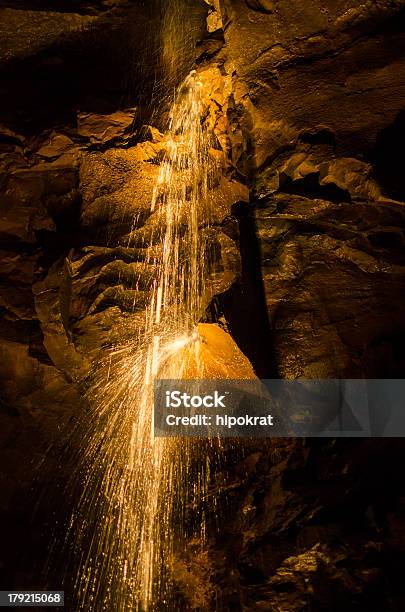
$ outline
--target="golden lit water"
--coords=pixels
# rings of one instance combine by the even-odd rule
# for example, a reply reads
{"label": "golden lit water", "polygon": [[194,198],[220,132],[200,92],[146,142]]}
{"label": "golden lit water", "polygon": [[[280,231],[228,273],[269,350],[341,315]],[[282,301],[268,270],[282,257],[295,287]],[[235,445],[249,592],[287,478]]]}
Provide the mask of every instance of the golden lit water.
{"label": "golden lit water", "polygon": [[[171,111],[169,137],[151,204],[150,218],[154,231],[151,243],[160,245],[144,263],[145,269],[153,266],[154,278],[140,338],[129,344],[116,348],[109,354],[107,374],[102,367],[90,392],[90,426],[82,432],[85,451],[80,468],[82,472],[78,501],[70,526],[70,537],[74,539],[74,555],[79,561],[76,584],[79,610],[154,610],[159,605],[170,610],[170,578],[175,551],[183,539],[183,522],[186,501],[197,509],[199,500],[205,495],[208,478],[208,465],[201,444],[188,440],[172,438],[153,438],[153,384],[156,377],[175,379],[188,376],[191,361],[193,378],[204,378],[204,367],[199,358],[200,344],[197,325],[205,309],[204,289],[208,266],[207,261],[206,227],[209,222],[203,203],[208,201],[211,166],[209,152],[210,136],[204,124],[201,86],[196,73],[191,72],[179,89]],[[198,526],[197,541],[204,543],[204,516],[198,516],[195,522]],[[198,473],[193,473],[193,463],[198,460]]]}

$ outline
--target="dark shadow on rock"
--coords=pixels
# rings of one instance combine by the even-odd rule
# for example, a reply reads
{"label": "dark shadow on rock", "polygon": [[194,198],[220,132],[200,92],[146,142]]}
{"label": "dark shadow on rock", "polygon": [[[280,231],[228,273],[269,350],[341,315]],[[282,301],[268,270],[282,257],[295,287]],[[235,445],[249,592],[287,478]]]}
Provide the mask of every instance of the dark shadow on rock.
{"label": "dark shadow on rock", "polygon": [[351,202],[351,198],[350,194],[347,190],[340,187],[334,183],[324,185],[320,184],[320,176],[319,172],[315,172],[309,174],[301,179],[293,180],[289,177],[281,174],[280,179],[280,192],[302,196],[313,199],[321,199],[337,203],[344,202],[348,203]]}
{"label": "dark shadow on rock", "polygon": [[239,223],[239,243],[241,258],[241,279],[219,298],[220,304],[229,326],[230,331],[238,345],[254,366],[257,375],[261,378],[277,378],[278,374],[273,347],[273,337],[267,309],[261,267],[261,254],[253,208],[244,202],[235,204],[233,211]]}
{"label": "dark shadow on rock", "polygon": [[388,195],[402,200],[405,199],[405,176],[403,166],[403,145],[405,137],[405,109],[398,113],[393,123],[380,132],[377,138],[373,155],[376,171],[376,178],[386,191]]}

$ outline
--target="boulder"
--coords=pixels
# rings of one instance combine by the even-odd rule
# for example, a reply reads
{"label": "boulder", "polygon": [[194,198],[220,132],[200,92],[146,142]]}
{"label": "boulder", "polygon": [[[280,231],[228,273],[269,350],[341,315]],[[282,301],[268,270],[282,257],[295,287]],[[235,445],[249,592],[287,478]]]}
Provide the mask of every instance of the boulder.
{"label": "boulder", "polygon": [[135,107],[130,109],[122,110],[109,114],[100,114],[85,112],[79,112],[77,118],[77,133],[84,138],[88,139],[92,145],[104,145],[122,143],[130,137],[137,112]]}

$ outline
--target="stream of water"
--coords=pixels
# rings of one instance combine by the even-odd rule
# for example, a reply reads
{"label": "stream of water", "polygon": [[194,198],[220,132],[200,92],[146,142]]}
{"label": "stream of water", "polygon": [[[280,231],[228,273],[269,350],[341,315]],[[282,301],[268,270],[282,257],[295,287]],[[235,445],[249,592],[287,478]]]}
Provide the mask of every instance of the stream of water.
{"label": "stream of water", "polygon": [[[205,496],[209,472],[205,455],[195,441],[172,438],[153,438],[153,384],[156,377],[176,379],[189,376],[191,367],[193,378],[204,377],[204,366],[200,363],[197,325],[204,311],[204,289],[207,272],[206,213],[202,204],[209,198],[210,155],[210,136],[202,121],[203,109],[201,85],[195,72],[191,72],[178,89],[171,111],[169,135],[151,205],[150,218],[155,234],[151,242],[160,247],[144,260],[145,270],[153,266],[154,276],[140,341],[114,349],[109,356],[109,372],[91,389],[92,425],[90,432],[83,433],[85,450],[78,502],[69,529],[74,535],[74,554],[80,561],[77,573],[76,589],[80,610],[153,610],[159,604],[170,608],[170,577],[176,553],[184,535],[182,522],[186,503],[198,506],[198,500]],[[203,547],[205,518],[200,515],[196,521],[198,532],[195,536]],[[199,463],[198,475],[191,474],[196,459]]]}

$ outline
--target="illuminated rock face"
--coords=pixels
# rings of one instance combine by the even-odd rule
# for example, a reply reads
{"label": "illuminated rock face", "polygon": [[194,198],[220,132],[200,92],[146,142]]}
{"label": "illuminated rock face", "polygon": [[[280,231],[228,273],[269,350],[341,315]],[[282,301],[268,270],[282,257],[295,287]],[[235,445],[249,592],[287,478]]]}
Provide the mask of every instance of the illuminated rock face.
{"label": "illuminated rock face", "polygon": [[[403,3],[384,2],[359,6],[358,2],[311,1],[299,4],[293,0],[267,3],[238,0],[223,0],[221,4],[225,24],[225,74],[231,76],[234,102],[230,133],[232,158],[252,186],[251,193],[250,242],[242,252],[243,267],[259,262],[266,308],[273,332],[262,362],[273,360],[281,377],[324,377],[400,376],[405,366],[402,347],[405,322],[400,297],[405,291],[404,228],[405,183],[398,161],[402,155],[404,87]],[[227,317],[240,345],[252,360],[257,352],[244,330],[238,328],[238,313],[247,309],[251,283],[246,276],[240,290],[226,302]],[[257,251],[251,248],[256,236]]]}
{"label": "illuminated rock face", "polygon": [[[372,150],[379,132],[394,121],[403,106],[404,85],[400,75],[404,72],[403,39],[403,4],[384,1],[376,3],[360,4],[354,0],[342,2],[331,0],[308,0],[305,4],[292,0],[276,0],[267,3],[244,0],[222,0],[221,4],[225,17],[225,37],[229,69],[235,71],[238,76],[237,102],[250,108],[254,118],[254,131],[255,155],[258,166],[284,148],[303,130],[319,130],[322,126],[333,132],[340,152],[359,154]],[[389,54],[382,51],[384,44],[390,47]]]}
{"label": "illuminated rock face", "polygon": [[[307,376],[404,377],[404,170],[403,2],[366,3],[312,0],[220,0],[222,20],[216,2],[188,2],[186,29],[197,41],[209,10],[210,37],[198,48],[200,77],[205,83],[209,108],[207,117],[218,139],[210,154],[227,172],[213,182],[211,212],[216,217],[211,239],[213,254],[206,298],[210,321],[223,314],[232,336],[217,325],[200,324],[199,356],[189,347],[177,356],[189,379],[199,375],[215,378],[249,378],[274,372],[285,377]],[[32,562],[18,567],[15,543],[31,541],[33,556],[38,549],[35,534],[21,532],[20,515],[15,513],[15,496],[29,495],[32,465],[38,465],[63,424],[87,410],[79,384],[104,348],[132,338],[142,329],[153,273],[153,255],[160,256],[160,243],[150,243],[156,219],[149,219],[149,204],[167,142],[162,130],[166,120],[149,105],[156,73],[157,20],[154,2],[72,2],[54,2],[15,2],[15,7],[1,9],[0,107],[1,219],[1,353],[0,376],[2,387],[0,422],[2,543],[0,558],[5,588],[32,587]],[[178,581],[185,609],[209,601],[212,590],[225,609],[324,610],[403,610],[403,479],[398,467],[404,460],[402,442],[284,442],[239,446],[213,488],[219,509],[211,524],[220,525],[221,537],[210,534],[210,554],[197,558],[191,541],[189,559],[178,560]],[[54,489],[58,447],[40,477]],[[172,67],[170,86],[189,68],[185,57]],[[166,64],[179,51],[178,41],[171,41],[166,31]],[[156,99],[166,100],[160,87]],[[152,261],[149,272],[142,263]]]}
{"label": "illuminated rock face", "polygon": [[182,366],[182,378],[193,379],[205,378],[210,379],[252,379],[256,378],[252,365],[236,344],[232,337],[217,324],[198,324],[197,336],[196,340],[181,350],[179,354],[174,355],[173,359],[178,359]]}

